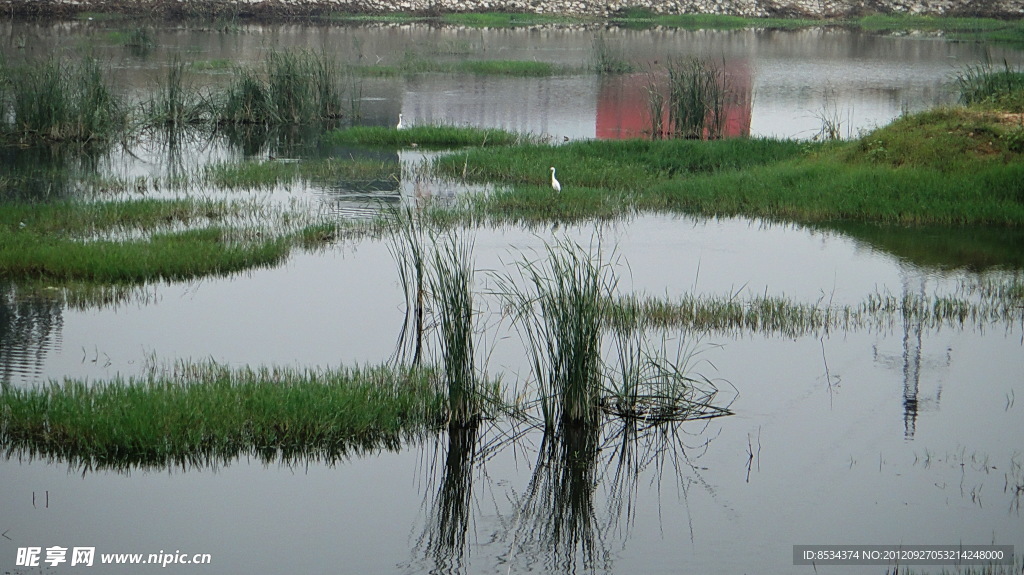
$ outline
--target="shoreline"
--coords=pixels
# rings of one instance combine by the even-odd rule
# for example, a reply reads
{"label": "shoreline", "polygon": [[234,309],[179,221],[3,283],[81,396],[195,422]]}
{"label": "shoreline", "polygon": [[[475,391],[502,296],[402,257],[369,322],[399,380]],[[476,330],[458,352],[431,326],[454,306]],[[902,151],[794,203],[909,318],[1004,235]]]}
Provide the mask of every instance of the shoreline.
{"label": "shoreline", "polygon": [[1024,0],[994,0],[981,6],[969,0],[309,0],[0,0],[0,9],[7,18],[64,18],[95,13],[175,19],[221,17],[260,20],[284,20],[344,15],[438,17],[448,14],[489,12],[531,14],[571,17],[613,18],[630,10],[646,10],[656,15],[679,14],[705,14],[754,18],[801,18],[826,20],[856,17],[873,14],[945,17],[982,17],[1012,20],[1024,18]]}

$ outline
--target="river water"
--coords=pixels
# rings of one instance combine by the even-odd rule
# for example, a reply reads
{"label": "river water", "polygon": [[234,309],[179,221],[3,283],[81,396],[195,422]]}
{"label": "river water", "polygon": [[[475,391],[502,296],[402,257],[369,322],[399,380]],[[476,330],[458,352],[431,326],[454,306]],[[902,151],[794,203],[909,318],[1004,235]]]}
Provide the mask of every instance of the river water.
{"label": "river water", "polygon": [[[397,451],[381,450],[331,462],[238,460],[170,469],[84,470],[59,460],[32,460],[16,452],[0,462],[0,570],[37,573],[18,564],[18,551],[27,547],[94,547],[100,553],[210,554],[211,565],[169,565],[181,573],[565,573],[883,573],[885,566],[794,566],[793,545],[1011,544],[1023,550],[1024,430],[1015,395],[1024,396],[1024,325],[1001,322],[937,327],[898,317],[889,325],[795,336],[757,333],[666,334],[695,351],[694,368],[717,383],[735,415],[646,432],[608,427],[601,432],[601,450],[572,465],[535,432],[497,421],[474,437],[431,436]],[[882,36],[838,30],[766,31],[593,30],[562,28],[487,30],[409,25],[244,25],[225,31],[159,26],[153,51],[139,56],[115,41],[122,24],[84,21],[53,24],[0,24],[8,60],[61,51],[92,51],[112,64],[120,86],[142,93],[175,53],[203,62],[256,63],[272,48],[326,49],[346,61],[394,64],[414,53],[437,59],[539,60],[578,67],[590,61],[596,33],[634,62],[649,65],[677,54],[719,58],[747,95],[739,115],[750,135],[811,139],[830,115],[849,137],[910,112],[953,102],[951,75],[987,56],[1023,62],[1022,52],[915,36]],[[333,366],[378,363],[391,357],[403,318],[402,293],[386,241],[348,239],[323,251],[295,253],[284,265],[229,277],[142,286],[116,304],[66,307],[58,297],[22,299],[10,287],[0,302],[0,372],[6,385],[28,386],[66,377],[97,379],[136,375],[154,362],[213,360],[231,365]],[[856,304],[872,293],[927,295],[952,292],[959,283],[1020,273],[1020,260],[983,256],[1024,245],[1019,233],[978,240],[969,230],[939,232],[949,242],[982,246],[971,257],[954,255],[925,231],[877,232],[772,224],[740,218],[713,219],[645,214],[612,223],[526,229],[513,226],[462,230],[473,239],[480,292],[494,285],[489,274],[561,237],[587,243],[599,235],[619,261],[620,291],[676,298],[688,293],[744,297],[777,295],[808,303]],[[407,122],[471,124],[571,139],[636,135],[636,77],[603,77],[582,73],[545,79],[439,74],[363,79],[360,122],[388,126],[402,113]],[[514,386],[529,375],[515,331],[491,315],[481,330],[489,373]],[[294,195],[343,217],[360,217],[371,204],[329,187],[304,186],[267,195]],[[141,147],[100,159],[97,170],[118,175],[163,175],[169,165]],[[178,160],[189,170],[206,162],[275,152],[270,145],[247,150],[226,145],[183,150]],[[378,194],[396,200],[412,193],[405,180]],[[394,159],[409,166],[424,156],[395,150]],[[227,72],[209,67],[203,81],[223,82]],[[161,570],[149,564],[143,568],[102,568],[104,573]],[[44,572],[73,573],[81,568],[64,564]],[[437,183],[437,195],[465,192]]]}

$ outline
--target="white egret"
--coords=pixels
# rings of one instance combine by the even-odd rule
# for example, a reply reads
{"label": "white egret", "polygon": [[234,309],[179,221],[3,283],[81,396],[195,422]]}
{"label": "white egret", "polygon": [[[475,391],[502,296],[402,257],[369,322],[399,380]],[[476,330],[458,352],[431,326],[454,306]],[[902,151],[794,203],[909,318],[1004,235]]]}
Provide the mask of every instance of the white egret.
{"label": "white egret", "polygon": [[396,129],[401,130],[404,128],[403,121],[403,117],[401,113],[400,113],[398,117],[398,122],[396,128]]}
{"label": "white egret", "polygon": [[555,192],[561,192],[561,186],[559,181],[557,180],[555,174],[556,170],[555,166],[550,168],[551,174],[551,186]]}

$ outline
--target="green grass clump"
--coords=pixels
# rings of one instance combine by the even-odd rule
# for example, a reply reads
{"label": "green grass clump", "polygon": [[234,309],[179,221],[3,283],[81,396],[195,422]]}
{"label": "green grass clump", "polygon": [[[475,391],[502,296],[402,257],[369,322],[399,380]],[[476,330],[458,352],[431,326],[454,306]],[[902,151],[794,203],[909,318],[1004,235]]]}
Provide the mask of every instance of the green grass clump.
{"label": "green grass clump", "polygon": [[565,192],[571,189],[605,189],[615,191],[637,191],[663,180],[693,174],[714,173],[772,163],[802,155],[804,148],[797,142],[760,139],[732,139],[709,142],[683,140],[653,141],[636,139],[621,141],[580,141],[554,146],[537,143],[517,146],[510,149],[492,150],[475,148],[443,157],[436,162],[435,170],[449,177],[465,177],[472,181],[491,181],[515,185],[546,186],[550,178],[549,166],[556,166]]}
{"label": "green grass clump", "polygon": [[454,70],[482,75],[488,75],[549,77],[564,72],[562,68],[548,62],[509,60],[475,60],[461,62],[454,65]]}
{"label": "green grass clump", "polygon": [[430,371],[378,367],[305,370],[283,368],[233,369],[212,363],[182,364],[163,370],[152,369],[141,378],[100,382],[68,380],[30,389],[4,387],[0,394],[0,446],[5,452],[55,458],[88,468],[158,467],[215,464],[251,454],[267,460],[321,458],[332,460],[365,449],[398,448],[402,440],[423,432],[445,419],[445,404]]}
{"label": "green grass clump", "polygon": [[374,146],[401,146],[414,145],[438,148],[454,148],[472,146],[487,147],[516,145],[533,141],[533,137],[497,129],[486,129],[445,125],[418,125],[399,130],[392,127],[378,127],[358,126],[350,128],[333,130],[324,135],[323,141],[328,144],[356,144]]}
{"label": "green grass clump", "polygon": [[125,121],[126,107],[110,86],[98,61],[89,57],[76,62],[52,58],[9,68],[0,61],[0,137],[8,143],[28,144],[62,142],[91,142],[112,140],[128,126]]}
{"label": "green grass clump", "polygon": [[367,76],[385,77],[432,73],[463,73],[481,75],[525,77],[546,77],[578,73],[581,69],[552,64],[547,62],[514,60],[465,60],[453,62],[446,62],[425,58],[417,54],[409,53],[399,63],[392,65],[375,64],[348,67],[352,73]]}
{"label": "green grass clump", "polygon": [[210,122],[213,118],[215,106],[211,98],[192,86],[186,75],[192,66],[175,56],[158,84],[153,96],[143,105],[146,124],[158,126],[176,127]]}
{"label": "green grass clump", "polygon": [[275,161],[215,162],[204,166],[198,179],[203,183],[221,188],[232,189],[264,189],[301,181],[323,183],[331,183],[341,180],[390,180],[397,181],[401,174],[401,168],[397,163],[377,160],[355,159],[325,158],[293,161]]}
{"label": "green grass clump", "polygon": [[999,70],[990,61],[973,66],[968,66],[957,73],[956,80],[960,103],[968,106],[972,105],[1018,113],[1024,112],[1024,71],[1012,69],[1006,61]]}
{"label": "green grass clump", "polygon": [[520,287],[513,276],[498,277],[498,289],[525,341],[527,357],[538,386],[543,421],[546,429],[553,429],[560,424],[588,427],[596,424],[598,401],[603,383],[603,367],[601,355],[601,336],[603,324],[603,302],[613,294],[618,282],[608,263],[602,260],[600,248],[595,253],[567,240],[547,247],[543,258],[533,261],[525,258],[515,265],[526,282],[526,287]]}
{"label": "green grass clump", "polygon": [[580,20],[564,16],[547,14],[523,13],[465,13],[447,14],[441,17],[443,23],[472,27],[503,28],[522,26],[529,26],[547,24],[565,23]]}
{"label": "green grass clump", "polygon": [[234,228],[230,223],[233,218],[252,212],[230,203],[192,200],[137,200],[120,202],[57,202],[50,204],[8,203],[0,213],[0,278],[35,281],[132,283],[159,279],[174,280],[232,273],[255,267],[276,265],[283,261],[295,245],[307,245],[315,238],[325,238],[323,227],[312,224],[297,227],[296,231],[266,234],[259,231]]}
{"label": "green grass clump", "polygon": [[230,124],[300,124],[342,117],[344,110],[342,67],[327,53],[317,53],[309,51],[270,51],[262,69],[241,68],[237,71],[235,78],[224,97],[218,116],[219,122]]}

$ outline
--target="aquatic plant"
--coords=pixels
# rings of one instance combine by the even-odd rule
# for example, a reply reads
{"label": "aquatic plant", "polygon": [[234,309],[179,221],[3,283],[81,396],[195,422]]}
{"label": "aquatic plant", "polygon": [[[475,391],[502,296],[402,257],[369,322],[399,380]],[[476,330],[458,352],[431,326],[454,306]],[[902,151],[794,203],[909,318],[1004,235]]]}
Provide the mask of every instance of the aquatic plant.
{"label": "aquatic plant", "polygon": [[341,68],[335,60],[324,52],[300,51],[274,51],[268,53],[262,70],[239,68],[226,94],[217,120],[223,123],[296,124],[339,118],[343,113],[343,79]]}
{"label": "aquatic plant", "polygon": [[435,427],[447,409],[430,370],[380,367],[312,369],[269,367],[236,369],[210,362],[179,362],[166,368],[153,365],[141,377],[98,382],[67,380],[33,388],[4,387],[0,392],[0,450],[32,457],[56,458],[86,468],[166,467],[192,465],[215,465],[249,454],[265,460],[316,459],[335,460],[366,449],[397,448],[401,441]]}
{"label": "aquatic plant", "polygon": [[[141,282],[156,279],[182,279],[227,273],[283,262],[295,245],[308,245],[311,237],[325,238],[323,223],[282,210],[275,211],[259,205],[196,199],[166,200],[74,201],[8,204],[0,212],[0,228],[8,231],[0,236],[0,276],[25,280],[106,282]],[[262,219],[270,228],[266,229],[241,226],[239,220]],[[274,218],[292,223],[273,228]]]}
{"label": "aquatic plant", "polygon": [[725,107],[727,95],[729,90],[723,68],[710,61],[697,58],[670,61],[667,66],[668,84],[667,91],[668,122],[672,137],[690,139],[718,139],[723,136],[725,124]]}
{"label": "aquatic plant", "polygon": [[975,65],[969,65],[957,72],[955,79],[960,103],[966,105],[981,105],[1003,109],[1013,112],[1024,112],[1024,71],[1011,68],[1009,62],[1004,59],[1001,69],[996,67],[987,56],[983,62]]}
{"label": "aquatic plant", "polygon": [[461,240],[453,234],[443,238],[432,238],[433,254],[428,283],[431,296],[432,310],[438,328],[442,371],[447,385],[451,425],[462,427],[470,425],[480,417],[481,394],[477,382],[474,349],[475,330],[474,325],[473,279],[474,273],[472,254],[473,245],[471,240]]}
{"label": "aquatic plant", "polygon": [[449,424],[456,427],[470,426],[478,420],[487,391],[480,384],[476,366],[473,285],[472,240],[460,239],[453,231],[443,235],[430,228],[424,218],[411,207],[407,206],[401,209],[390,209],[387,224],[391,240],[388,248],[397,264],[405,301],[405,316],[394,358],[399,363],[422,363],[428,311],[438,336],[439,367],[448,390]]}
{"label": "aquatic plant", "polygon": [[568,240],[561,240],[545,247],[545,258],[535,260],[523,259],[512,266],[527,281],[525,286],[519,284],[511,273],[496,277],[498,293],[512,314],[512,319],[523,338],[532,374],[538,388],[538,397],[545,429],[552,429],[559,423],[587,426],[594,425],[598,419],[598,403],[602,382],[601,343],[603,301],[612,296],[617,282],[608,263],[603,261],[600,246],[592,251]]}
{"label": "aquatic plant", "polygon": [[166,73],[160,80],[153,96],[143,105],[144,111],[143,123],[156,126],[176,127],[209,122],[212,118],[214,106],[211,99],[186,81],[186,75],[193,66],[181,60],[176,54],[166,69]]}
{"label": "aquatic plant", "polygon": [[398,267],[399,284],[402,288],[405,301],[405,318],[399,335],[394,358],[399,363],[411,362],[414,366],[422,363],[426,289],[428,254],[428,234],[424,221],[410,206],[399,209],[392,209],[385,221],[391,240],[387,247]]}
{"label": "aquatic plant", "polygon": [[74,63],[57,58],[31,62],[15,67],[4,67],[0,77],[4,85],[0,92],[0,132],[5,139],[25,143],[52,142],[88,142],[112,139],[126,127],[124,105],[121,98],[112,90],[98,61],[88,57]]}
{"label": "aquatic plant", "polygon": [[633,65],[626,60],[621,50],[615,48],[610,45],[603,34],[596,34],[592,42],[592,60],[591,69],[595,72],[602,75],[618,74],[627,73],[633,70]]}
{"label": "aquatic plant", "polygon": [[402,146],[414,144],[423,147],[438,147],[449,148],[473,146],[478,147],[503,147],[526,144],[537,141],[536,137],[524,134],[519,134],[499,129],[464,127],[449,125],[434,125],[416,124],[397,131],[394,127],[361,126],[332,130],[324,135],[323,141],[331,144],[351,143],[376,146]]}

